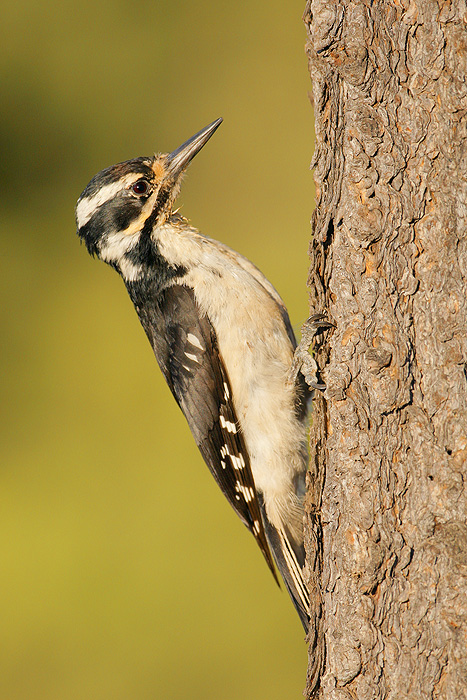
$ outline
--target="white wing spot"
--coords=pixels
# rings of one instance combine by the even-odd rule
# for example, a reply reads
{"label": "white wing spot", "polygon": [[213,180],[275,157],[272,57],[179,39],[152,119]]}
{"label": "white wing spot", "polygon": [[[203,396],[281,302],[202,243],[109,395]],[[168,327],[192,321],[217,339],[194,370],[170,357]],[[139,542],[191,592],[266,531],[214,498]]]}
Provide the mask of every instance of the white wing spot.
{"label": "white wing spot", "polygon": [[226,469],[226,465],[225,461],[221,460],[221,465],[223,469]]}
{"label": "white wing spot", "polygon": [[226,428],[228,432],[232,433],[236,433],[237,429],[235,424],[229,421],[226,421],[224,417],[220,414],[220,423],[223,428]]}
{"label": "white wing spot", "polygon": [[241,454],[237,457],[232,455],[229,455],[232,463],[233,468],[238,471],[242,470],[245,466],[244,460],[242,455]]}
{"label": "white wing spot", "polygon": [[260,524],[258,520],[254,520],[253,525],[253,532],[258,535],[259,535],[260,531]]}
{"label": "white wing spot", "polygon": [[231,462],[232,466],[234,470],[240,471],[245,468],[245,463],[243,455],[241,453],[237,456],[230,453],[227,445],[226,444],[221,447],[220,453],[222,459],[229,455]]}
{"label": "white wing spot", "polygon": [[237,482],[235,487],[237,492],[241,493],[243,496],[245,501],[248,503],[252,501],[254,497],[254,493],[252,488],[243,486],[240,482]]}
{"label": "white wing spot", "polygon": [[197,356],[191,353],[186,352],[184,353],[187,358],[199,364],[199,360],[198,360]]}
{"label": "white wing spot", "polygon": [[188,332],[187,337],[189,343],[195,347],[199,348],[200,350],[204,350],[204,348],[197,337],[193,334]]}
{"label": "white wing spot", "polygon": [[224,399],[227,401],[230,397],[230,396],[229,388],[226,382],[224,382]]}

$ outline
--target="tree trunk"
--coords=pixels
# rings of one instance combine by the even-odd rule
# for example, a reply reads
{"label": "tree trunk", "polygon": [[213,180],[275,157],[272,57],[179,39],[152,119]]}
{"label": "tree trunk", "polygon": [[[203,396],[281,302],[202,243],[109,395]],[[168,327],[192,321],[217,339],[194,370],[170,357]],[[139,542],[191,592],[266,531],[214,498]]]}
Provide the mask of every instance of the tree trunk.
{"label": "tree trunk", "polygon": [[305,13],[316,120],[315,175],[318,201],[312,222],[310,289],[312,311],[325,313],[336,326],[316,355],[328,389],[315,403],[311,440],[318,445],[308,496],[307,544],[313,612],[307,697],[337,700],[467,698],[467,517],[465,478],[467,474],[467,239],[466,235],[467,195],[467,6],[463,0],[335,0],[309,0]]}

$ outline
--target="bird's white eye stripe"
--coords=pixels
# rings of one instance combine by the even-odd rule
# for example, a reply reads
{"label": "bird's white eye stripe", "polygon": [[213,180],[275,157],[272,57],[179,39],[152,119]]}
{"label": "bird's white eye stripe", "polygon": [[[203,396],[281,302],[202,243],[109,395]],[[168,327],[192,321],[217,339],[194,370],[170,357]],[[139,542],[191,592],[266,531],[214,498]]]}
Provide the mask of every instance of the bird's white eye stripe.
{"label": "bird's white eye stripe", "polygon": [[106,202],[110,200],[117,195],[120,191],[141,178],[141,174],[133,173],[122,178],[115,182],[104,185],[93,195],[80,199],[76,208],[76,214],[78,229],[84,226],[92,217],[96,210]]}
{"label": "bird's white eye stripe", "polygon": [[187,334],[187,339],[192,346],[199,348],[197,349],[203,350],[205,349],[202,345],[199,340],[194,334],[190,333]]}

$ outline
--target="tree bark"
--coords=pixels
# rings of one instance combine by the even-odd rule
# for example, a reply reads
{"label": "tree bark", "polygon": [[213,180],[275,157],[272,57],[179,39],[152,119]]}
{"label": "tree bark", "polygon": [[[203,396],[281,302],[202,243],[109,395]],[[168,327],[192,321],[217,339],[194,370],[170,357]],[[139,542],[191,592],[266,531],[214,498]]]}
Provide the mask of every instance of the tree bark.
{"label": "tree bark", "polygon": [[313,215],[309,288],[313,312],[324,312],[336,327],[316,355],[328,389],[315,403],[311,439],[318,449],[313,460],[307,506],[307,547],[313,615],[306,696],[332,700],[467,698],[467,364],[467,118],[467,8],[464,0],[339,0],[309,0],[304,15],[308,33],[307,51],[313,87],[317,140],[314,158],[317,205]]}

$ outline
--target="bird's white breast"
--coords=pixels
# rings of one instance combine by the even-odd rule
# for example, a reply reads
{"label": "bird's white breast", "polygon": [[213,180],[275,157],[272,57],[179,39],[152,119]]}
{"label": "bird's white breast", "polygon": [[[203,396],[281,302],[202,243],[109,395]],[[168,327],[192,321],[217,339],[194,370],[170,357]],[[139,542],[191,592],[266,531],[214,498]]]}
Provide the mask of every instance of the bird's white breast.
{"label": "bird's white breast", "polygon": [[[201,311],[208,316],[216,332],[220,351],[231,383],[235,408],[250,456],[252,470],[256,486],[264,494],[266,503],[292,498],[291,485],[294,476],[304,470],[303,459],[305,428],[294,416],[295,388],[286,381],[293,357],[293,348],[283,321],[279,297],[272,286],[254,266],[230,249],[191,230],[189,235],[170,226],[158,228],[158,241],[161,253],[171,261],[184,265],[183,258],[190,261],[189,271],[182,281],[195,290],[195,295]],[[254,277],[248,268],[254,268]]]}

